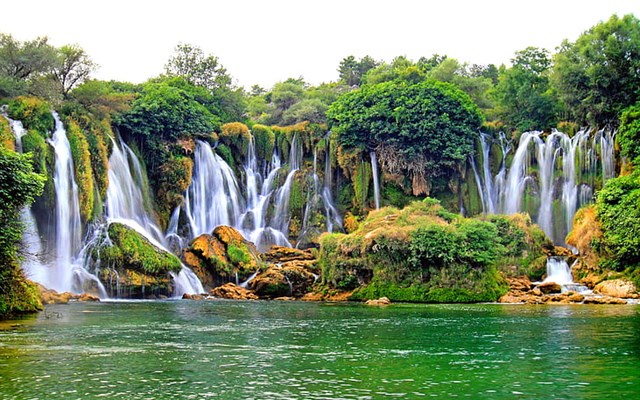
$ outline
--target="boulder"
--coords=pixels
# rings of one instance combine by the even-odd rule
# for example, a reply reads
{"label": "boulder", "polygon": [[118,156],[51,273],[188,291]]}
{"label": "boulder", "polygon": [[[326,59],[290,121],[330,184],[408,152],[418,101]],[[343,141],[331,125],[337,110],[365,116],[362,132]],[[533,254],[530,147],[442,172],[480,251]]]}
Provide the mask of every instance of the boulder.
{"label": "boulder", "polygon": [[382,298],[368,300],[364,303],[367,305],[378,306],[382,306],[391,304],[391,302],[389,298],[385,297],[380,297]]}
{"label": "boulder", "polygon": [[265,272],[261,273],[257,276],[249,283],[249,287],[259,296],[268,298],[287,297],[301,297],[310,291],[317,278],[313,271],[315,267],[315,261],[309,260],[291,261],[280,264],[271,264]]}
{"label": "boulder", "polygon": [[182,299],[189,300],[196,300],[200,301],[201,300],[205,300],[206,298],[204,295],[200,294],[194,294],[184,293],[182,297]]}
{"label": "boulder", "polygon": [[229,282],[245,281],[260,268],[261,263],[255,245],[247,240],[234,228],[227,226],[219,226],[210,234],[203,234],[194,239],[189,246],[183,250],[182,254],[184,263],[191,268],[201,281],[205,287],[213,288]]}
{"label": "boulder", "polygon": [[228,283],[221,286],[212,289],[209,293],[214,296],[219,298],[239,300],[256,300],[259,298],[253,292],[245,288],[236,285],[232,283]]}
{"label": "boulder", "polygon": [[77,300],[83,302],[100,302],[100,298],[97,296],[93,295],[89,293],[83,293],[77,297]]}
{"label": "boulder", "polygon": [[93,260],[100,263],[101,269],[97,275],[107,290],[110,297],[144,298],[150,295],[170,295],[173,290],[173,280],[170,273],[177,273],[181,271],[182,265],[179,259],[174,255],[158,247],[134,229],[121,223],[111,223],[108,228],[102,241],[103,244],[92,249],[91,256]]}
{"label": "boulder", "polygon": [[315,260],[316,258],[310,250],[304,250],[296,249],[288,247],[273,245],[267,252],[262,255],[262,257],[266,262],[275,264],[279,263],[283,263],[293,261],[306,261]]}
{"label": "boulder", "polygon": [[621,298],[638,298],[637,290],[635,286],[631,281],[623,279],[615,279],[599,282],[593,289],[594,293],[612,297]]}
{"label": "boulder", "polygon": [[521,277],[505,278],[508,284],[511,291],[517,291],[526,292],[532,289],[533,285],[530,280],[526,275]]}
{"label": "boulder", "polygon": [[554,282],[548,282],[538,285],[537,288],[544,294],[548,294],[561,293],[562,289],[560,285]]}

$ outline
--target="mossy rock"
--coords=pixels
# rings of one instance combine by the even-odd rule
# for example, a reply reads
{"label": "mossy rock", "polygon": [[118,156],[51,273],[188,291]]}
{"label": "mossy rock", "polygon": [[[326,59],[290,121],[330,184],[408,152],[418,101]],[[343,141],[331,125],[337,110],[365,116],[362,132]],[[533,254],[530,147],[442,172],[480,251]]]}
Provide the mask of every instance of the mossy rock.
{"label": "mossy rock", "polygon": [[94,207],[94,197],[95,193],[94,186],[94,181],[90,149],[85,133],[78,123],[78,122],[71,118],[67,118],[65,121],[66,130],[73,160],[75,178],[78,188],[78,197],[80,208],[80,214],[83,222],[92,221],[94,217],[93,213]]}
{"label": "mossy rock", "polygon": [[311,291],[311,289],[316,280],[317,275],[314,275],[315,265],[315,260],[310,260],[302,261],[301,260],[275,264],[271,264],[265,272],[261,273],[249,283],[250,288],[259,296],[264,298],[291,297],[299,298]]}
{"label": "mossy rock", "polygon": [[213,288],[229,282],[245,281],[260,268],[261,264],[258,256],[258,252],[254,244],[244,239],[236,229],[228,226],[220,226],[215,228],[211,235],[203,234],[194,239],[189,246],[183,250],[183,260],[198,276],[205,287]]}
{"label": "mossy rock", "polygon": [[0,300],[0,319],[26,314],[34,313],[43,309],[38,289],[36,284],[26,279],[19,265],[14,263],[2,267],[0,271]]}

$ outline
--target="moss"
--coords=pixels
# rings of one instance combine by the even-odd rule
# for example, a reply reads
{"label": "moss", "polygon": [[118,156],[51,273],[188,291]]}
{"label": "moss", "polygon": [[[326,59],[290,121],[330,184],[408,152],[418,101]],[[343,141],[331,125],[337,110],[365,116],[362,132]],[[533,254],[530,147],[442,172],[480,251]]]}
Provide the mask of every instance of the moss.
{"label": "moss", "polygon": [[23,314],[32,313],[39,311],[43,309],[37,286],[32,282],[26,279],[17,263],[13,263],[9,265],[3,265],[0,269],[0,300],[0,319],[11,317]]}
{"label": "moss", "polygon": [[15,151],[15,138],[11,129],[9,122],[4,118],[0,118],[0,146],[1,146],[7,149]]}
{"label": "moss", "polygon": [[109,150],[109,146],[111,142],[110,138],[115,136],[107,119],[104,119],[92,125],[90,132],[86,137],[89,147],[91,159],[91,165],[99,196],[99,199],[105,199],[108,186]]}
{"label": "moss", "polygon": [[[49,146],[43,137],[35,131],[31,130],[22,138],[23,153],[33,153],[34,171],[47,177],[43,193],[33,204],[33,208],[37,215],[43,216],[49,215],[51,210],[55,209],[56,203],[55,186],[53,178],[53,174],[55,169],[55,158],[53,148]],[[46,220],[46,218],[41,218],[38,220]],[[45,232],[42,228],[41,233]]]}
{"label": "moss", "polygon": [[192,176],[193,162],[190,158],[182,156],[174,156],[160,166],[161,175],[158,180],[158,187],[156,199],[157,208],[161,221],[168,221],[171,213],[177,206],[181,205],[184,199],[183,195],[190,185],[192,180]]}
{"label": "moss", "polygon": [[241,164],[243,159],[247,153],[249,144],[252,138],[252,136],[247,125],[239,122],[231,122],[233,123],[228,123],[221,126],[221,131],[219,135],[219,141],[231,149],[237,163]]}
{"label": "moss", "polygon": [[9,102],[8,113],[11,118],[22,122],[25,129],[36,131],[39,134],[45,139],[48,133],[53,131],[55,124],[50,105],[45,101],[41,99],[33,97],[25,97],[21,96]]}
{"label": "moss", "polygon": [[78,196],[79,200],[81,217],[83,222],[92,221],[94,217],[93,213],[94,207],[94,182],[91,158],[91,154],[89,150],[89,144],[84,133],[77,122],[71,118],[66,119],[66,129],[74,165],[74,169],[75,179],[78,186]]}
{"label": "moss", "polygon": [[108,236],[111,242],[112,246],[105,246],[95,250],[93,255],[95,259],[100,258],[102,262],[119,268],[129,269],[146,274],[155,275],[181,271],[182,267],[179,259],[172,254],[158,248],[152,244],[148,240],[138,233],[125,225],[118,223],[110,223],[108,230]]}
{"label": "moss", "polygon": [[227,248],[227,254],[231,263],[239,265],[247,264],[252,261],[252,256],[245,247],[238,246],[234,244],[229,244]]}
{"label": "moss", "polygon": [[367,163],[361,161],[359,167],[355,171],[353,178],[354,198],[353,197],[354,206],[360,210],[364,210],[368,204],[369,188],[372,178],[371,164]]}
{"label": "moss", "polygon": [[264,125],[257,124],[252,127],[251,131],[253,135],[255,143],[256,157],[261,160],[270,160],[275,148],[275,133],[268,127]]}
{"label": "moss", "polygon": [[233,169],[235,170],[236,168],[236,162],[233,156],[232,150],[227,146],[223,144],[219,144],[215,149],[216,153]]}

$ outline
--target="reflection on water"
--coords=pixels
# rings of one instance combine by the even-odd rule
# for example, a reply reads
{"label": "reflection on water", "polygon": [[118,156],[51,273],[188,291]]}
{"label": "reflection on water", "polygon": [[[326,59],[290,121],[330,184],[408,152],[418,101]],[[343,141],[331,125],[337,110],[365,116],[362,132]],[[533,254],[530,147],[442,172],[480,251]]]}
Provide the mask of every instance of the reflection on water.
{"label": "reflection on water", "polygon": [[163,302],[126,302],[51,306],[39,317],[0,324],[0,399],[83,399],[96,397],[125,399],[280,398],[369,398],[429,396],[487,398],[614,398],[640,395],[640,306],[619,306],[423,305],[398,305],[382,308],[345,304],[285,302],[171,301]]}

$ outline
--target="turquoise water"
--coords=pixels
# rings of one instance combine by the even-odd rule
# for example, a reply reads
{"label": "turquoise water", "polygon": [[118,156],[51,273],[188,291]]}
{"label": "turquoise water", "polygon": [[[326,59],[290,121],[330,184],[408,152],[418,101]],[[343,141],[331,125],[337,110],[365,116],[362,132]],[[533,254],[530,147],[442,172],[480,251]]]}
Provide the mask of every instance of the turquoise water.
{"label": "turquoise water", "polygon": [[343,399],[450,397],[483,398],[569,398],[573,399],[640,398],[640,306],[587,306],[455,305],[397,305],[381,308],[350,304],[287,302],[167,301],[149,302],[78,303],[51,307],[35,318],[0,324],[0,399],[204,399],[208,398],[277,399]]}

